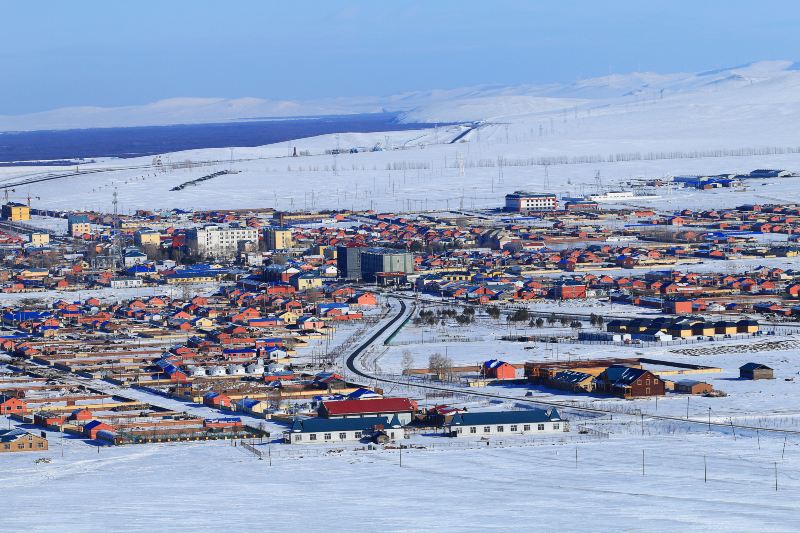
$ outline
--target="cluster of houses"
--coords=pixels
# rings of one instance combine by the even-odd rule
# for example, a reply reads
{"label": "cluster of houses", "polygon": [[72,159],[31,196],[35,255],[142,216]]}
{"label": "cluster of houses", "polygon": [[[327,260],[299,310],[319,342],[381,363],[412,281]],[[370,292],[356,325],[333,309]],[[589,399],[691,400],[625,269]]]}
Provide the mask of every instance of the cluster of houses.
{"label": "cluster of houses", "polygon": [[[683,376],[687,373],[701,373],[718,372],[722,369],[659,360],[606,358],[573,361],[551,362],[525,362],[524,369],[526,378],[532,383],[556,389],[579,393],[607,394],[626,399],[642,397],[663,396],[668,392],[691,394],[713,394],[713,387],[706,382],[688,379],[672,380],[664,379],[664,375],[676,375]],[[657,365],[659,370],[651,370],[645,367],[645,363]]]}
{"label": "cluster of houses", "polygon": [[596,332],[589,333],[584,336],[587,340],[609,340],[614,341],[636,339],[651,342],[659,342],[696,337],[708,338],[718,336],[729,337],[733,335],[744,334],[754,335],[760,332],[759,322],[751,319],[725,320],[710,321],[698,316],[664,316],[656,318],[615,319],[606,322],[606,333]]}
{"label": "cluster of houses", "polygon": [[296,419],[284,434],[285,442],[293,444],[336,443],[366,441],[381,443],[400,440],[405,437],[407,430],[414,428],[434,428],[447,437],[475,437],[482,438],[545,434],[569,431],[568,421],[562,418],[556,409],[527,409],[516,411],[483,411],[469,412],[465,409],[449,409],[444,406],[437,406],[422,413],[414,402],[406,398],[387,398],[323,401],[319,404],[316,417]]}
{"label": "cluster of houses", "polygon": [[[286,363],[296,347],[305,345],[311,338],[327,336],[341,320],[356,320],[378,305],[376,293],[357,290],[348,286],[312,294],[298,291],[290,285],[272,283],[255,292],[229,285],[211,296],[196,296],[186,299],[158,295],[108,303],[92,296],[83,301],[58,300],[49,305],[6,308],[0,316],[8,334],[0,342],[0,347],[12,355],[34,359],[39,363],[97,374],[112,373],[120,380],[142,381],[161,377],[179,382],[192,374],[201,375],[219,373],[208,366]],[[107,347],[108,341],[132,339],[184,340],[166,350],[157,348],[138,349],[130,345]],[[184,361],[194,361],[195,369],[187,369]]]}
{"label": "cluster of houses", "polygon": [[[247,427],[239,418],[206,419],[153,406],[148,403],[71,384],[54,376],[20,371],[0,374],[0,413],[24,424],[34,425],[46,430],[65,433],[86,439],[113,445],[158,442],[210,440],[224,438],[245,438],[263,434],[259,429]],[[0,451],[30,451],[47,449],[46,433],[42,431],[41,436],[20,430],[10,430],[0,435]]]}

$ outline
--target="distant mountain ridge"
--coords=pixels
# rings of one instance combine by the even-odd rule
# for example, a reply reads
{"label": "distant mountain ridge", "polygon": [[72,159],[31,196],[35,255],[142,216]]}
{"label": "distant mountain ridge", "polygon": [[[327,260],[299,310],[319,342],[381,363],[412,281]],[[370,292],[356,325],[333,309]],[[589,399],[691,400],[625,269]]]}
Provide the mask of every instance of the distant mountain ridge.
{"label": "distant mountain ridge", "polygon": [[81,128],[171,125],[251,120],[260,117],[283,118],[288,117],[371,113],[387,111],[400,112],[405,122],[441,122],[474,121],[622,104],[650,99],[676,99],[697,97],[702,101],[711,91],[726,99],[735,98],[735,90],[756,85],[772,87],[763,94],[773,103],[776,97],[793,101],[797,98],[789,93],[800,87],[800,63],[789,61],[764,61],[697,73],[668,73],[638,72],[590,78],[563,84],[554,83],[539,85],[485,85],[444,90],[415,91],[386,97],[344,97],[308,101],[276,100],[248,97],[231,99],[191,97],[171,98],[143,105],[112,107],[83,106],[19,115],[0,115],[0,131],[20,131]]}

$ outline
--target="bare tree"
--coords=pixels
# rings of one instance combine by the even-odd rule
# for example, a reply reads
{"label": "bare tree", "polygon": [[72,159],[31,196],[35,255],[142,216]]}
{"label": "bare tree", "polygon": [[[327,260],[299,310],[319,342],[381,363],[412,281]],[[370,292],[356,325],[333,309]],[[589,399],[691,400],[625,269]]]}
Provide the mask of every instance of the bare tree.
{"label": "bare tree", "polygon": [[404,350],[402,356],[402,361],[401,363],[404,375],[410,375],[411,371],[414,367],[414,359],[413,355],[410,350]]}
{"label": "bare tree", "polygon": [[432,354],[429,359],[429,371],[436,376],[439,381],[443,381],[451,378],[453,374],[453,363],[452,359],[437,352]]}

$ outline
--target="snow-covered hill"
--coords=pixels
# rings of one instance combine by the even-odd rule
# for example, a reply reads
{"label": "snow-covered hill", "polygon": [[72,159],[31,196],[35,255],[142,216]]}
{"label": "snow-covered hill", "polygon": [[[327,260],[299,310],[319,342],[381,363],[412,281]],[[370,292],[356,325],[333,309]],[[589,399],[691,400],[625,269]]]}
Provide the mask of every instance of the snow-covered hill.
{"label": "snow-covered hill", "polygon": [[[372,208],[384,210],[493,206],[502,205],[503,194],[522,187],[575,193],[594,184],[598,172],[607,186],[638,176],[650,177],[692,173],[742,172],[767,167],[800,170],[800,70],[790,61],[770,61],[699,73],[615,75],[560,85],[503,87],[493,86],[410,93],[382,99],[331,100],[312,109],[358,110],[405,109],[405,120],[430,122],[471,121],[473,126],[451,126],[412,131],[327,135],[260,147],[236,148],[233,164],[229,149],[208,149],[169,154],[164,161],[218,161],[204,166],[188,165],[164,171],[143,168],[119,169],[120,161],[103,161],[80,168],[107,168],[104,172],[29,185],[32,194],[40,196],[42,206],[65,208],[110,208],[112,187],[119,188],[120,202],[129,209],[141,207],[226,208],[242,207],[313,208]],[[313,113],[308,104],[213,100],[177,100],[150,106],[139,117],[137,109],[102,111],[103,121],[122,116],[138,120],[157,115],[191,121],[199,108],[205,122],[225,116],[270,115],[261,105],[290,114]],[[748,201],[755,192],[746,194],[721,191],[672,198],[676,205],[736,204]],[[760,195],[800,202],[800,179],[788,179],[758,187]],[[42,174],[46,168],[0,168],[0,185]],[[169,189],[182,183],[230,167],[239,172],[175,192]],[[390,150],[331,155],[332,148],[370,147],[389,145]],[[125,159],[124,166],[150,165],[152,158]],[[296,147],[302,157],[287,157],[287,147]]]}
{"label": "snow-covered hill", "polygon": [[358,97],[332,98],[310,101],[274,100],[259,98],[171,98],[143,105],[112,107],[72,107],[21,115],[0,115],[0,131],[204,123],[268,117],[281,117],[390,111],[403,112],[406,120],[412,122],[472,121],[534,113],[636,104],[680,96],[701,99],[721,93],[731,93],[744,102],[750,97],[744,89],[751,86],[773,91],[778,100],[797,95],[796,88],[800,75],[798,64],[787,61],[765,61],[729,68],[697,73],[681,73],[663,74],[648,72],[610,75],[561,84],[505,86],[489,85],[443,90],[418,91],[383,97]]}

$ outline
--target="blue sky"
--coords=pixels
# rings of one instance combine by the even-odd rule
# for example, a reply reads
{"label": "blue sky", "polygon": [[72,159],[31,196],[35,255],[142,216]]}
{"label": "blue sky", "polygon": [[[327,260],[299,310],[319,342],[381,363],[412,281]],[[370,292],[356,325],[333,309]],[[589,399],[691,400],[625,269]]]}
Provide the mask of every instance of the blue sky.
{"label": "blue sky", "polygon": [[19,114],[77,105],[110,106],[140,104],[171,97],[194,96],[311,99],[330,96],[385,95],[420,89],[447,88],[488,83],[542,83],[639,70],[666,72],[705,70],[765,59],[800,59],[800,11],[792,0],[727,0],[648,2],[639,0],[579,1],[394,1],[387,2],[219,0],[51,1],[4,2],[0,8],[0,114]]}

